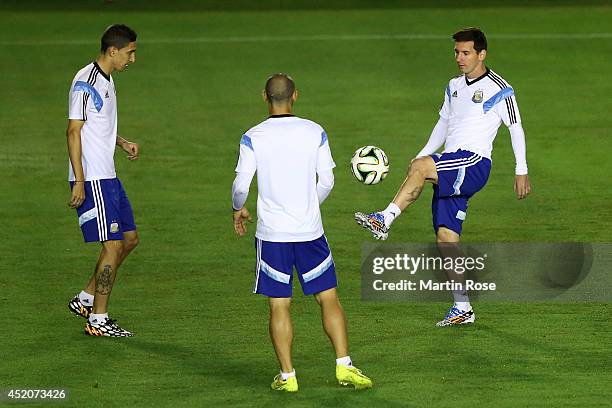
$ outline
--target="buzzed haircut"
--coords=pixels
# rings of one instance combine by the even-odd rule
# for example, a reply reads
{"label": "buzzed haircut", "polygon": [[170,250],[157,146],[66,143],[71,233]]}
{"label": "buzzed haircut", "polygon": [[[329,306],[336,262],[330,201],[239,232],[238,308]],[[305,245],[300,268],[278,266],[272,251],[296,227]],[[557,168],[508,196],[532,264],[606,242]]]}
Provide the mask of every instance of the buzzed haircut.
{"label": "buzzed haircut", "polygon": [[129,27],[125,25],[121,24],[115,24],[108,27],[104,32],[101,38],[101,52],[106,52],[107,49],[112,46],[116,47],[117,49],[121,49],[127,46],[131,42],[135,42],[137,38],[136,32]]}
{"label": "buzzed haircut", "polygon": [[288,75],[284,73],[277,73],[269,77],[266,83],[265,90],[266,95],[269,101],[272,105],[276,105],[288,102],[291,98],[295,90],[295,84],[293,79]]}
{"label": "buzzed haircut", "polygon": [[453,34],[452,38],[457,42],[463,42],[474,41],[474,48],[478,54],[483,50],[487,50],[487,42],[485,34],[478,28],[474,27],[468,27],[470,28],[465,28]]}

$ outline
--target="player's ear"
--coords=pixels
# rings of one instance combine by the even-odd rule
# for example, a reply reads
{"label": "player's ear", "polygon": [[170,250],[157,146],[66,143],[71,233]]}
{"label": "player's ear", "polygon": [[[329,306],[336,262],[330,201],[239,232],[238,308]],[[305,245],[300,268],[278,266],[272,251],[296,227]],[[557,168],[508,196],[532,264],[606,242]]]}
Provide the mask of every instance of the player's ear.
{"label": "player's ear", "polygon": [[267,94],[264,88],[262,91],[262,98],[264,102],[269,102],[268,99]]}
{"label": "player's ear", "polygon": [[298,97],[298,91],[299,90],[295,89],[292,95],[291,101],[292,101],[293,104],[297,99]]}
{"label": "player's ear", "polygon": [[484,61],[486,57],[487,53],[487,51],[488,50],[484,49],[479,53],[478,57],[480,61]]}

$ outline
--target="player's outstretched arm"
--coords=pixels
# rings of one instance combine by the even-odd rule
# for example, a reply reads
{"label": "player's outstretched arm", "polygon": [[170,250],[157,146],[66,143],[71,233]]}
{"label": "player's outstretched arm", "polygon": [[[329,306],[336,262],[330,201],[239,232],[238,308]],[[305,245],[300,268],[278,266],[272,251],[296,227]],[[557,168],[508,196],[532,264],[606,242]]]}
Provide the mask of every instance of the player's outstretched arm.
{"label": "player's outstretched arm", "polygon": [[81,155],[82,155],[81,144],[81,130],[85,122],[80,120],[70,119],[68,125],[67,132],[66,130],[68,149],[69,155],[75,177],[75,181],[72,189],[70,202],[67,204],[72,208],[77,208],[81,206],[85,199],[84,171],[83,171]]}
{"label": "player's outstretched arm", "polygon": [[122,148],[128,155],[128,159],[132,161],[139,159],[139,145],[136,143],[128,141],[117,134],[116,145]]}

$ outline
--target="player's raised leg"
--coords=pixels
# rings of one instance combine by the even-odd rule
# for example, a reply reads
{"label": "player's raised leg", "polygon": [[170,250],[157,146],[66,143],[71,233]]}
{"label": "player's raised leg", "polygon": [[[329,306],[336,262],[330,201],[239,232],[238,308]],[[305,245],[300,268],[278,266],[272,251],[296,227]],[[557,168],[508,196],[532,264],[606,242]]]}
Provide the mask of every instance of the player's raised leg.
{"label": "player's raised leg", "polygon": [[387,239],[389,229],[395,218],[399,216],[404,210],[418,199],[426,182],[437,183],[438,177],[434,160],[429,156],[415,158],[411,163],[406,178],[392,201],[385,210],[373,212],[369,214],[359,212],[355,213],[355,218],[357,223],[370,230],[375,238],[384,240]]}
{"label": "player's raised leg", "polygon": [[293,338],[293,329],[290,311],[291,298],[279,298],[269,297],[269,307],[270,311],[269,322],[269,331],[276,355],[281,368],[281,373],[276,376],[271,386],[272,389],[280,391],[294,392],[298,391],[298,385],[291,358],[291,354]]}
{"label": "player's raised leg", "polygon": [[371,379],[364,375],[359,369],[352,365],[351,359],[349,355],[348,344],[347,324],[345,314],[337,296],[336,288],[331,288],[314,295],[321,308],[322,321],[324,329],[334,348],[336,356],[336,377],[340,385],[349,386],[353,386],[357,389],[371,388],[373,384]]}
{"label": "player's raised leg", "polygon": [[[453,281],[460,286],[452,291],[454,303],[443,319],[436,324],[439,327],[472,323],[475,321],[475,315],[469,300],[468,294],[465,288],[465,277],[464,273],[459,273],[453,269],[447,269],[446,273],[449,281]],[[458,233],[448,228],[439,226],[436,236],[438,249],[443,258],[456,258],[464,256],[459,246],[460,238]]]}

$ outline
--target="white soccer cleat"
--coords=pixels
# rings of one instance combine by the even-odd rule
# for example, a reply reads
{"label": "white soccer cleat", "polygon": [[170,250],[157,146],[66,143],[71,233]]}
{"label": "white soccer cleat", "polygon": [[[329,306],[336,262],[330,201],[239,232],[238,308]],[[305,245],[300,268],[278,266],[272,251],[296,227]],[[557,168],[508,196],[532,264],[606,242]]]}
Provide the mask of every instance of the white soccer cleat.
{"label": "white soccer cleat", "polygon": [[443,320],[439,321],[435,326],[440,327],[455,325],[469,324],[474,323],[475,319],[475,314],[473,309],[467,310],[462,310],[458,309],[455,305],[453,305]]}
{"label": "white soccer cleat", "polygon": [[374,212],[366,215],[366,214],[359,212],[355,212],[355,219],[358,224],[371,231],[375,239],[380,240],[385,240],[388,238],[388,234],[389,228],[385,225],[384,221],[384,217],[382,213],[378,212]]}

